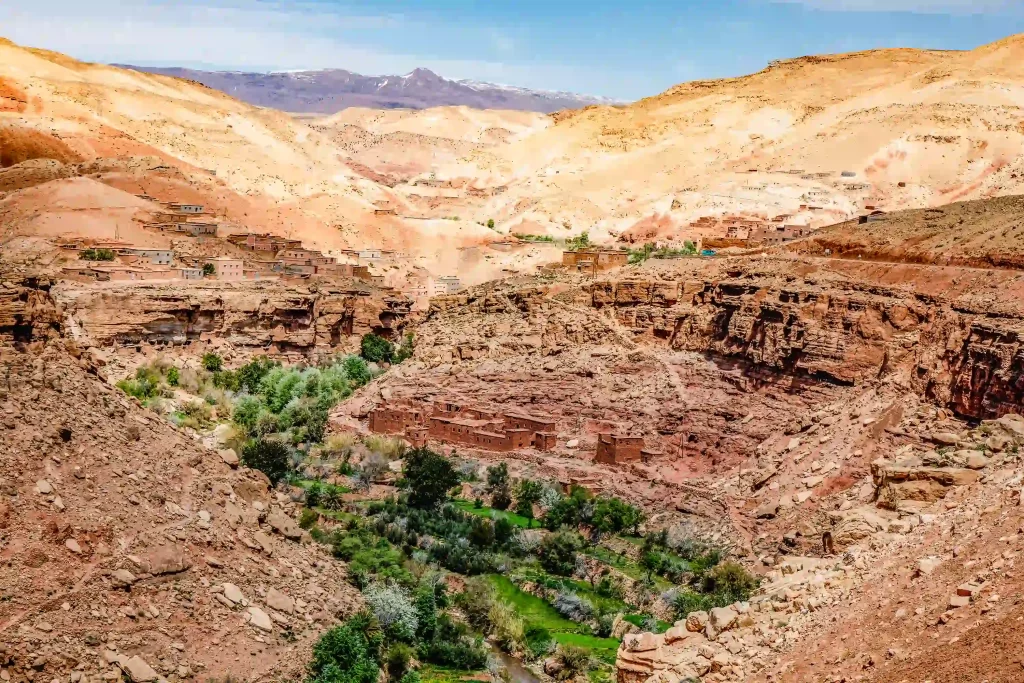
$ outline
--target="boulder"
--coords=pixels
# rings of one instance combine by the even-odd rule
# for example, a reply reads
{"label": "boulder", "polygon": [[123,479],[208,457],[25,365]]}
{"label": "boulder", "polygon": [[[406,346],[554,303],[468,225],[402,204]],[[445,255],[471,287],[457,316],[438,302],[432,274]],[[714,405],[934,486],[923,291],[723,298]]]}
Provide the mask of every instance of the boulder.
{"label": "boulder", "polygon": [[120,667],[130,680],[136,683],[144,683],[155,682],[160,678],[156,671],[145,661],[137,655],[119,662]]}
{"label": "boulder", "polygon": [[302,537],[302,531],[295,521],[279,510],[275,510],[267,516],[267,522],[276,532],[291,540],[300,540]]}
{"label": "boulder", "polygon": [[950,432],[935,432],[928,435],[927,438],[932,441],[941,445],[952,446],[958,445],[961,441],[960,435]]}
{"label": "boulder", "polygon": [[709,618],[709,624],[714,627],[715,631],[720,632],[727,630],[736,624],[738,617],[738,613],[731,607],[722,607],[710,609]]}
{"label": "boulder", "polygon": [[222,449],[217,451],[223,462],[233,468],[239,467],[239,459],[236,453],[233,449]]}
{"label": "boulder", "polygon": [[686,629],[691,632],[700,632],[704,631],[709,619],[708,613],[704,611],[696,611],[687,615],[685,622]]}
{"label": "boulder", "polygon": [[643,652],[655,650],[662,644],[662,638],[654,633],[645,632],[643,633],[627,635],[623,642],[626,649],[632,652]]}
{"label": "boulder", "polygon": [[155,576],[160,575],[180,573],[191,568],[192,562],[182,549],[174,545],[169,544],[152,550],[140,557],[130,556],[129,558],[138,566],[141,571]]}
{"label": "boulder", "polygon": [[272,587],[268,591],[265,600],[268,607],[283,613],[292,614],[295,608],[295,604],[293,599],[285,594]]}
{"label": "boulder", "polygon": [[244,595],[237,585],[230,583],[223,583],[223,596],[233,604],[242,604],[245,599]]}
{"label": "boulder", "polygon": [[270,632],[273,630],[273,626],[272,621],[268,614],[258,607],[252,606],[248,608],[245,620],[248,624],[261,631]]}
{"label": "boulder", "polygon": [[927,576],[933,573],[935,570],[941,563],[941,558],[930,556],[919,559],[916,564],[915,573],[918,576]]}
{"label": "boulder", "polygon": [[135,583],[136,577],[129,571],[125,569],[118,569],[111,573],[111,577],[113,585],[121,588],[128,587]]}
{"label": "boulder", "polygon": [[780,505],[778,497],[774,497],[762,503],[756,510],[754,514],[757,519],[774,519],[778,513]]}

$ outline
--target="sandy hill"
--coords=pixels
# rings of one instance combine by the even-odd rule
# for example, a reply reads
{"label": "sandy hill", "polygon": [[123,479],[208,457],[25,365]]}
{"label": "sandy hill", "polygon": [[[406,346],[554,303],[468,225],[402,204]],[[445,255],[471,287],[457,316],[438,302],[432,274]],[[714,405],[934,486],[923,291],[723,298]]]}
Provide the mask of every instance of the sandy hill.
{"label": "sandy hill", "polygon": [[765,216],[792,214],[795,220],[822,226],[856,214],[867,204],[889,209],[923,207],[1019,192],[1024,176],[1020,154],[1024,136],[1020,123],[1024,91],[1024,39],[1015,37],[968,52],[893,49],[777,61],[759,73],[740,78],[687,83],[629,106],[595,107],[553,115],[553,126],[494,150],[481,151],[437,172],[437,178],[473,178],[478,182],[508,189],[487,208],[504,216],[520,216],[545,223],[555,232],[565,222],[575,230],[589,227],[592,234],[619,234],[646,221],[666,218],[663,235],[687,236],[686,224],[696,216],[734,213]]}

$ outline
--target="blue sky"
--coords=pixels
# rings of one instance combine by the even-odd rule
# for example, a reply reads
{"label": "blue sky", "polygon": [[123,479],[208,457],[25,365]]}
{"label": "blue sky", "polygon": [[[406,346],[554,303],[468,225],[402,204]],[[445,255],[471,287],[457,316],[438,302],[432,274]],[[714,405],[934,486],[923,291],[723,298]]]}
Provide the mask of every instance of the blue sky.
{"label": "blue sky", "polygon": [[757,71],[773,59],[892,46],[969,49],[1024,30],[1024,0],[515,0],[440,0],[356,2],[333,0],[0,0],[0,34],[19,43],[52,49],[93,61],[265,71],[340,67],[366,74],[401,74],[423,66],[453,78],[469,78],[537,88],[574,91],[625,99],[653,95],[681,81],[739,75]]}

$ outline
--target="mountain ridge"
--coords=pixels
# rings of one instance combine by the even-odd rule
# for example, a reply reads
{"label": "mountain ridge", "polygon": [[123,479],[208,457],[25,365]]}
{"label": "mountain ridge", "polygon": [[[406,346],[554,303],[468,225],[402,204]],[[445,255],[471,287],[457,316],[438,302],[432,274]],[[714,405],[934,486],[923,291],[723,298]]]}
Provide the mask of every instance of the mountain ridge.
{"label": "mountain ridge", "polygon": [[141,72],[187,79],[226,93],[250,104],[298,113],[332,114],[354,106],[387,109],[424,109],[439,106],[467,106],[478,109],[501,109],[546,113],[598,104],[618,104],[614,99],[559,91],[549,91],[464,79],[447,79],[426,68],[418,68],[402,76],[394,75],[367,76],[344,69],[298,70],[262,72],[236,71],[210,71],[178,67],[165,67],[113,64],[112,66]]}

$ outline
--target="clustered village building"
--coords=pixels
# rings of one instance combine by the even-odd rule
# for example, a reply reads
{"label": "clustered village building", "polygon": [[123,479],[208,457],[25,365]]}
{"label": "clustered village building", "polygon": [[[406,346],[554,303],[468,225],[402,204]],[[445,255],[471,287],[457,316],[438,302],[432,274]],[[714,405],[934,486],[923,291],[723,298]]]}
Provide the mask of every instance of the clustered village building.
{"label": "clustered village building", "polygon": [[[519,411],[501,412],[466,406],[447,400],[438,400],[426,407],[405,403],[384,403],[369,413],[369,428],[372,433],[401,435],[414,447],[424,446],[430,441],[504,453],[530,449],[541,451],[554,450],[557,440],[557,421]],[[595,461],[607,464],[621,464],[648,460],[658,455],[657,451],[645,448],[643,437],[608,433],[599,435]]]}

